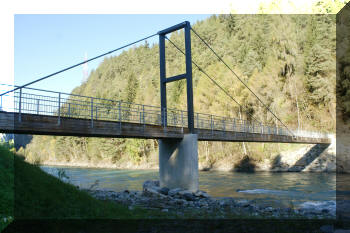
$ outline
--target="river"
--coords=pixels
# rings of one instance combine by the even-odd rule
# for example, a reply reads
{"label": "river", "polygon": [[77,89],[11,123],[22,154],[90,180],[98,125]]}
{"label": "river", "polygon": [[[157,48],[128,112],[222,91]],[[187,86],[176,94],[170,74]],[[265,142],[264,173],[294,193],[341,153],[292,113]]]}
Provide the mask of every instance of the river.
{"label": "river", "polygon": [[[272,206],[300,206],[314,208],[327,208],[334,212],[335,208],[336,192],[336,173],[312,173],[282,172],[278,173],[266,172],[245,173],[235,172],[199,171],[199,183],[200,189],[205,191],[210,195],[214,197],[233,197],[239,199],[255,200],[260,203],[265,203]],[[63,171],[68,178],[63,178],[67,181],[82,188],[89,188],[94,184],[94,188],[117,191],[130,190],[142,190],[142,185],[145,180],[158,180],[158,170],[131,170],[88,168],[41,166],[44,171],[58,177],[59,170]]]}

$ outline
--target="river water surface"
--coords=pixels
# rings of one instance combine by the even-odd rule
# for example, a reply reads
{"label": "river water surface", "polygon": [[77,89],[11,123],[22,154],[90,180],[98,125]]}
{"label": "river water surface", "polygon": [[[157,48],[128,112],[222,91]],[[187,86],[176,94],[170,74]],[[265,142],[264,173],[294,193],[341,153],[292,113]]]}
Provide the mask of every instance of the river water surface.
{"label": "river water surface", "polygon": [[[199,172],[199,183],[200,189],[205,191],[210,195],[214,197],[233,197],[239,199],[255,200],[259,203],[264,203],[274,206],[301,206],[307,208],[326,208],[331,210],[335,210],[335,206],[336,194],[335,190],[336,186],[336,173],[301,173],[283,172],[279,173],[265,172],[246,173],[207,171],[205,172]],[[65,175],[68,177],[67,181],[82,188],[89,188],[94,184],[94,188],[117,191],[130,190],[142,190],[142,185],[145,180],[158,180],[158,170],[125,170],[111,169],[89,168],[55,167],[51,166],[40,166],[44,171],[58,177],[59,170],[64,170]]]}

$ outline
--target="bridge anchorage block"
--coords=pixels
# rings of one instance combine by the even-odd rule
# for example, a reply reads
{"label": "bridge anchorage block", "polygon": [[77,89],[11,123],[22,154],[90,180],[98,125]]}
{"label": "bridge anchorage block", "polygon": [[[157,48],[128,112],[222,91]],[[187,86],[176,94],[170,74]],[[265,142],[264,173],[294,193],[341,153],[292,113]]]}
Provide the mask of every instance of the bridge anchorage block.
{"label": "bridge anchorage block", "polygon": [[185,134],[183,139],[159,139],[159,166],[160,186],[170,188],[180,188],[194,192],[198,190],[199,185],[198,184],[198,134]]}

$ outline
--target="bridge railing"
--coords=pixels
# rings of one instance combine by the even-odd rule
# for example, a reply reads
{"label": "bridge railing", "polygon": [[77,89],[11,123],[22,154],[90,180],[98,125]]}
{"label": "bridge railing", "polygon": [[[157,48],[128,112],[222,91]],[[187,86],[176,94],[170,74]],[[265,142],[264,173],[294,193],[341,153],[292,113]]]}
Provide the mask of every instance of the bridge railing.
{"label": "bridge railing", "polygon": [[261,134],[269,134],[288,135],[292,135],[286,129],[273,125],[265,125],[259,122],[254,122],[242,119],[233,118],[217,116],[208,114],[195,113],[195,120],[194,118],[196,128],[200,128],[214,130],[228,131],[239,132],[245,132]]}
{"label": "bridge railing", "polygon": [[[81,95],[63,93],[31,88],[22,88],[11,94],[1,96],[1,107],[4,111],[15,112],[19,113],[19,117],[24,113],[52,116],[58,116],[58,123],[61,117],[88,119],[92,122],[96,120],[124,122],[153,125],[165,125],[165,120],[167,126],[173,126],[187,128],[187,112],[176,109],[162,109],[159,107],[132,103],[101,98],[90,97]],[[247,133],[266,134],[294,136],[301,137],[328,138],[331,136],[325,133],[305,131],[293,131],[293,135],[284,128],[274,125],[268,125],[246,120],[200,113],[194,113],[194,127],[213,131],[227,131]],[[13,104],[7,104],[6,110],[3,106],[4,100],[6,103],[13,101]],[[167,115],[166,119],[162,119],[162,115]]]}
{"label": "bridge railing", "polygon": [[294,130],[296,131],[292,131],[295,136],[300,137],[304,137],[321,138],[330,138],[334,135],[327,133],[321,132],[317,132],[301,130]]}

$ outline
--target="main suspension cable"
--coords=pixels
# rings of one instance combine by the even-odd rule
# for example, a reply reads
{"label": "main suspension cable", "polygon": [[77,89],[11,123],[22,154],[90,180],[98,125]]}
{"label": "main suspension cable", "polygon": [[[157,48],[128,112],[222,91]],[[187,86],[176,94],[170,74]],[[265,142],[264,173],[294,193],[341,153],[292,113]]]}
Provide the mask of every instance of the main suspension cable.
{"label": "main suspension cable", "polygon": [[153,37],[154,36],[158,35],[158,33],[156,33],[154,34],[141,39],[128,44],[118,48],[102,54],[87,60],[74,65],[61,70],[43,77],[33,81],[21,86],[19,86],[9,91],[2,93],[0,96],[2,96],[9,93],[25,87],[30,85],[48,78],[53,76],[71,69],[81,65],[107,55],[115,52],[122,49],[137,43],[142,41]]}
{"label": "main suspension cable", "polygon": [[[192,58],[192,62],[198,69],[200,71],[208,78],[217,86],[230,98],[238,105],[243,109],[245,109],[242,105],[231,96],[224,88],[220,85],[211,77],[195,62],[194,62]],[[184,55],[185,55],[185,52],[182,50],[173,42],[166,36],[164,37],[178,50]],[[254,117],[254,116],[247,111],[247,113],[251,116],[253,120],[261,124],[261,122],[255,118]]]}
{"label": "main suspension cable", "polygon": [[198,38],[209,48],[222,63],[231,71],[242,84],[252,93],[267,110],[283,125],[292,135],[294,135],[292,131],[274,114],[260,98],[255,94],[241,78],[235,73],[232,69],[211,47],[192,27],[191,26],[191,29]]}

